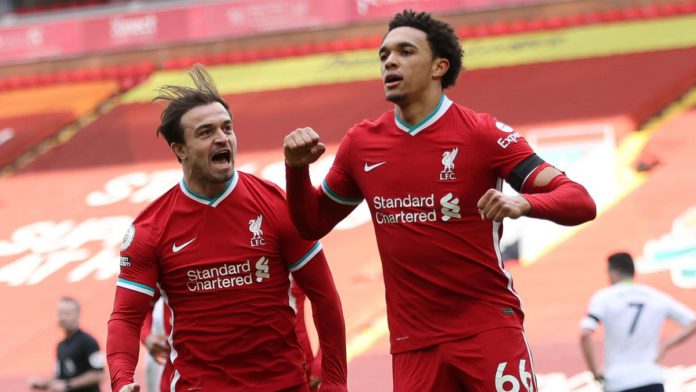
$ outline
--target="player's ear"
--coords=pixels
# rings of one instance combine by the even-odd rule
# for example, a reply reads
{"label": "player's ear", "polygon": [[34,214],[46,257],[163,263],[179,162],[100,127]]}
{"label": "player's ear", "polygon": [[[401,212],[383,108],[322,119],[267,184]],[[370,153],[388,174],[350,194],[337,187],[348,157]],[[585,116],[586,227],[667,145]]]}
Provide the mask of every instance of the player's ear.
{"label": "player's ear", "polygon": [[177,143],[175,142],[170,144],[170,149],[173,151],[179,162],[181,162],[186,159],[187,155],[187,152],[183,143]]}
{"label": "player's ear", "polygon": [[440,79],[448,72],[450,66],[449,62],[446,58],[436,57],[433,62],[431,67],[432,77],[435,79]]}

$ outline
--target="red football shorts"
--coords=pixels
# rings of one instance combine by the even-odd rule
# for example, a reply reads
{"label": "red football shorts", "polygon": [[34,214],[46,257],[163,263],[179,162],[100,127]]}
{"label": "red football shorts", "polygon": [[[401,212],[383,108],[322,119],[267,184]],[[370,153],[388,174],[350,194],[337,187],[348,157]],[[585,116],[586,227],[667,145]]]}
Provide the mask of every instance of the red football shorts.
{"label": "red football shorts", "polygon": [[418,350],[393,355],[393,368],[394,392],[424,392],[428,391],[447,392],[463,391],[470,392],[537,392],[537,387],[531,355],[523,330],[515,328],[499,328],[486,331],[473,336],[448,342]]}
{"label": "red football shorts", "polygon": [[307,384],[301,384],[294,387],[287,388],[280,391],[278,392],[309,392],[309,389]]}

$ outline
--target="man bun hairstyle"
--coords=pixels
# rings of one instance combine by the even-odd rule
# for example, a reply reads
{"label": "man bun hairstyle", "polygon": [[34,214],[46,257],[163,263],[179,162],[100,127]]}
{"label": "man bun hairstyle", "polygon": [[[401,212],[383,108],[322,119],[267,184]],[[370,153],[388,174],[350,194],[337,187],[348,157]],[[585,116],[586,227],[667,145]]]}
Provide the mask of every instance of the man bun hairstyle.
{"label": "man bun hairstyle", "polygon": [[406,9],[394,16],[389,23],[388,32],[400,27],[411,27],[422,31],[426,33],[427,39],[434,57],[446,58],[449,62],[449,70],[442,76],[441,83],[443,90],[455,84],[456,80],[462,68],[462,62],[463,52],[458,38],[452,27],[448,24],[442,21],[433,18],[430,13],[422,12],[416,12],[410,9]]}
{"label": "man bun hairstyle", "polygon": [[195,64],[188,72],[194,83],[195,87],[164,85],[158,89],[158,95],[152,100],[155,102],[163,102],[168,106],[162,111],[160,124],[157,130],[157,135],[162,134],[169,146],[173,143],[184,143],[183,129],[181,125],[181,119],[185,113],[196,107],[218,102],[230,113],[229,106],[221,97],[211,77],[205,68],[200,64]]}

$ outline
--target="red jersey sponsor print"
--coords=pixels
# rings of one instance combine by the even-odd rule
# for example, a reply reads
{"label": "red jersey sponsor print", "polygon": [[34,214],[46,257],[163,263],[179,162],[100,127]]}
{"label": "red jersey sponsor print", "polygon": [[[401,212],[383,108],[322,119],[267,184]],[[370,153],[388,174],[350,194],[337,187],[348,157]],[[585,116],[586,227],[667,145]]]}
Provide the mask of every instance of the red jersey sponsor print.
{"label": "red jersey sponsor print", "polygon": [[295,314],[290,304],[288,271],[299,270],[321,250],[321,244],[300,239],[288,216],[283,192],[273,184],[236,171],[225,190],[217,199],[208,199],[189,190],[183,180],[148,207],[137,217],[122,246],[121,269],[117,286],[150,295],[159,290],[171,312],[172,330],[169,338],[173,371],[168,390],[185,391],[201,388],[205,390],[278,390],[305,383],[304,355],[295,335]]}
{"label": "red jersey sponsor print", "polygon": [[513,289],[511,276],[503,267],[499,246],[502,224],[482,220],[477,209],[477,201],[490,188],[502,189],[502,181],[517,164],[534,153],[526,142],[515,130],[486,114],[480,114],[453,103],[444,94],[438,106],[422,123],[409,127],[390,110],[375,121],[363,121],[350,129],[340,146],[334,163],[322,186],[324,193],[339,204],[357,205],[365,198],[370,209],[383,265],[392,353],[409,351],[499,327],[521,327],[523,319],[520,299]]}

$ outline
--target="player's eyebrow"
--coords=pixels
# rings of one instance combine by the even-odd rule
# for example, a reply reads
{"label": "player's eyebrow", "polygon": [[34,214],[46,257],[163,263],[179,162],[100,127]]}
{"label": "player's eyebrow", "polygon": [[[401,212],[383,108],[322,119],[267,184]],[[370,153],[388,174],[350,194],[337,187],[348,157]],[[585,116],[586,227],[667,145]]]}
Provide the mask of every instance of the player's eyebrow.
{"label": "player's eyebrow", "polygon": [[197,132],[203,130],[212,126],[212,123],[205,123],[200,125],[194,129],[194,132]]}
{"label": "player's eyebrow", "polygon": [[402,41],[390,46],[384,45],[382,46],[379,51],[379,55],[386,51],[390,49],[387,48],[393,46],[399,49],[402,49],[408,47],[417,48],[417,46],[413,43],[409,41]]}
{"label": "player's eyebrow", "polygon": [[[194,129],[194,132],[198,132],[198,131],[206,129],[213,126],[213,124],[212,122],[208,122],[200,125]],[[222,124],[223,126],[230,125],[232,122],[231,118],[230,119],[224,120]]]}

